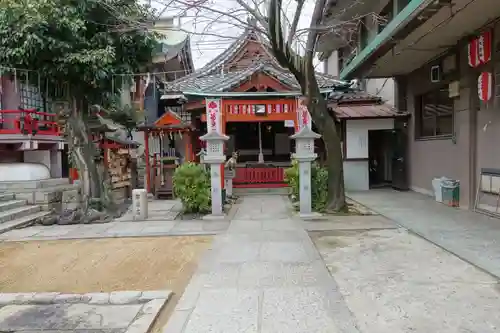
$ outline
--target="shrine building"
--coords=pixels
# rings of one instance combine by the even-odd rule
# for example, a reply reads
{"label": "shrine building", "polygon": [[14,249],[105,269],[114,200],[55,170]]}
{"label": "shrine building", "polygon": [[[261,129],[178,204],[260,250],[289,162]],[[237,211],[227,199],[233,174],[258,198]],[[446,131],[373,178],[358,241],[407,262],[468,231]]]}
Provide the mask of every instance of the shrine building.
{"label": "shrine building", "polygon": [[[234,152],[238,152],[239,157],[233,184],[234,188],[266,188],[285,187],[284,170],[291,165],[291,154],[294,150],[294,142],[289,138],[306,122],[311,122],[307,109],[300,107],[298,102],[301,97],[300,87],[292,74],[278,64],[259,35],[250,26],[228,48],[202,68],[180,79],[158,84],[157,117],[140,127],[144,134],[146,158],[146,186],[149,192],[155,192],[166,186],[171,186],[170,176],[161,170],[175,168],[174,164],[165,161],[178,160],[177,164],[187,161],[199,162],[203,144],[198,137],[214,130],[228,136],[224,154],[229,157]],[[366,140],[370,125],[376,129],[389,130],[394,128],[394,119],[400,115],[393,107],[384,103],[381,98],[350,87],[350,83],[339,81],[335,77],[317,72],[316,76],[322,93],[329,98],[330,113],[337,121],[337,127],[343,143],[350,140],[354,149],[354,141],[359,141],[355,136],[362,132]],[[346,159],[349,153],[344,143],[343,148],[346,167],[353,171],[352,175],[346,172],[346,180],[354,181],[353,187],[368,187],[368,160]],[[323,143],[319,138],[315,149],[321,160],[324,155]],[[357,128],[349,135],[346,128]],[[357,121],[357,126],[350,125],[348,121]],[[360,173],[364,177],[359,184]]]}

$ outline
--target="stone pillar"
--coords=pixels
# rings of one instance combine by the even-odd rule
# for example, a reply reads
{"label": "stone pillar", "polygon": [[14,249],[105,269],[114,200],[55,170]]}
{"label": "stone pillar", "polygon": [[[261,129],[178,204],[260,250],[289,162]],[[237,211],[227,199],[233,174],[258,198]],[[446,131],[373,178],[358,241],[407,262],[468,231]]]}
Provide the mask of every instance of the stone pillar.
{"label": "stone pillar", "polygon": [[224,174],[224,182],[225,180],[224,186],[226,190],[226,195],[227,197],[231,197],[233,194],[233,179],[235,176],[235,170],[233,169],[226,168]]}
{"label": "stone pillar", "polygon": [[211,190],[212,212],[210,215],[203,217],[206,219],[219,219],[224,217],[223,211],[222,192],[222,166],[225,162],[225,155],[223,154],[224,148],[224,142],[230,138],[215,131],[212,131],[201,137],[200,140],[207,142],[207,153],[204,159],[204,163],[210,165],[211,183]]}
{"label": "stone pillar", "polygon": [[50,167],[51,177],[54,178],[61,178],[62,176],[62,151],[60,150],[51,150],[50,153]]}
{"label": "stone pillar", "polygon": [[146,220],[148,217],[148,203],[147,190],[143,189],[134,189],[132,192],[132,201],[133,219],[136,220]]}
{"label": "stone pillar", "polygon": [[300,217],[305,218],[317,217],[320,214],[312,212],[311,189],[311,163],[317,158],[317,154],[314,153],[314,140],[319,138],[322,136],[312,131],[311,127],[305,126],[298,132],[290,137],[296,141],[296,151],[291,157],[298,161],[299,167],[299,177]]}

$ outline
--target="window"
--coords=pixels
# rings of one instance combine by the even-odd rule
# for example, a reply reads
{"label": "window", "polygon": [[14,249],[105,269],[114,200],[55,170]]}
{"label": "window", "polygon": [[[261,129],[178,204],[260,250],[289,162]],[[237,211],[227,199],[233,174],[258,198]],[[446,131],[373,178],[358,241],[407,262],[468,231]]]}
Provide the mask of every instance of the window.
{"label": "window", "polygon": [[399,13],[409,4],[410,0],[397,0],[397,12]]}
{"label": "window", "polygon": [[453,133],[453,119],[454,101],[448,95],[448,90],[445,86],[440,89],[432,91],[417,97],[416,104],[416,137],[419,138],[446,136],[451,136]]}
{"label": "window", "polygon": [[39,111],[44,111],[44,103],[42,98],[37,88],[31,85],[23,83],[19,83],[20,101],[20,107],[24,109],[36,109]]}

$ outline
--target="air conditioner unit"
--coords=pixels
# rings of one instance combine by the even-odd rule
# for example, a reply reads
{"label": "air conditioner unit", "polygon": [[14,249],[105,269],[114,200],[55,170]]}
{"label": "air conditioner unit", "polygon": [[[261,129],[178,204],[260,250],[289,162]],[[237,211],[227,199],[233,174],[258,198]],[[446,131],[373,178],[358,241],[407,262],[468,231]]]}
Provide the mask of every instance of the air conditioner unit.
{"label": "air conditioner unit", "polygon": [[441,81],[442,71],[441,72],[441,67],[440,65],[436,65],[431,67],[430,75],[432,84],[433,83],[436,83]]}

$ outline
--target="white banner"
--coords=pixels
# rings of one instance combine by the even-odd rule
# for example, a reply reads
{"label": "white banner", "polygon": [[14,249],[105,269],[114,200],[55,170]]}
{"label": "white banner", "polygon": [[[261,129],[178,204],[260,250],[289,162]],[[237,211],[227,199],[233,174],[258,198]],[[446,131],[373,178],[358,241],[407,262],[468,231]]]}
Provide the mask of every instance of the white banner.
{"label": "white banner", "polygon": [[221,99],[206,99],[206,108],[207,130],[208,133],[214,131],[218,133],[221,133]]}
{"label": "white banner", "polygon": [[296,99],[297,103],[297,113],[298,129],[300,130],[305,127],[303,126],[308,126],[311,130],[312,126],[312,120],[310,114],[306,105],[306,102],[304,98],[298,98]]}

